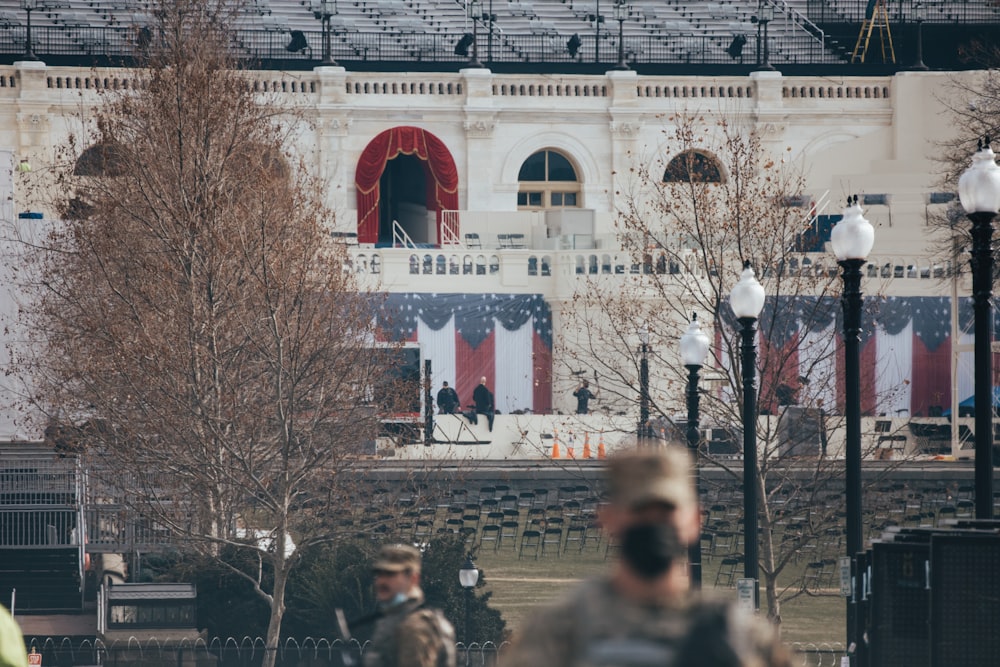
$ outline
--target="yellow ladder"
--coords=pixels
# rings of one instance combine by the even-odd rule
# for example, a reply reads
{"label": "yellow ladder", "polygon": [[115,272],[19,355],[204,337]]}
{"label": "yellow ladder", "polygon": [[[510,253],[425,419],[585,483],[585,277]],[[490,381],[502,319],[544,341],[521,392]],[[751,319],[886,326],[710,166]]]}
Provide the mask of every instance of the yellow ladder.
{"label": "yellow ladder", "polygon": [[[870,0],[868,8],[859,33],[857,42],[852,53],[851,62],[860,62],[864,64],[873,31],[877,28],[881,48],[882,62],[896,63],[888,15],[884,0]],[[889,59],[887,60],[886,49],[887,45]]]}

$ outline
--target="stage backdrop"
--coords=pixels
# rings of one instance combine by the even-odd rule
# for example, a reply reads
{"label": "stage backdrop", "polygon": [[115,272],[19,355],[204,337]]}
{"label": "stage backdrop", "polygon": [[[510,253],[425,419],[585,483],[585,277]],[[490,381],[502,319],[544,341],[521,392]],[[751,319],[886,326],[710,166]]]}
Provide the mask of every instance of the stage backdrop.
{"label": "stage backdrop", "polygon": [[[946,297],[865,298],[862,319],[861,352],[861,382],[862,410],[864,414],[897,417],[940,416],[940,412],[951,408],[951,299]],[[843,318],[839,298],[768,297],[760,319],[758,330],[760,410],[774,413],[782,395],[793,397],[791,403],[816,407],[821,404],[828,412],[842,412],[844,395]],[[973,387],[972,351],[959,354],[957,381],[960,401],[972,394]],[[973,323],[971,299],[961,298],[958,305],[959,344],[971,344]],[[1000,332],[1000,314],[994,305],[994,333]],[[722,326],[736,328],[736,322],[729,316]],[[722,358],[722,367],[732,368],[732,360]],[[721,338],[716,336],[717,350],[722,355]],[[1000,358],[995,356],[994,367],[1000,370]],[[785,392],[776,391],[781,384],[788,388]]]}
{"label": "stage backdrop", "polygon": [[505,414],[521,410],[542,413],[551,411],[552,359],[551,310],[540,294],[459,294],[395,293],[388,295],[379,317],[379,326],[384,336],[391,340],[420,342],[425,359],[432,361],[432,391],[435,396],[443,381],[456,388],[463,406],[471,404],[473,389],[484,375],[487,379],[487,386],[494,392],[497,409]]}

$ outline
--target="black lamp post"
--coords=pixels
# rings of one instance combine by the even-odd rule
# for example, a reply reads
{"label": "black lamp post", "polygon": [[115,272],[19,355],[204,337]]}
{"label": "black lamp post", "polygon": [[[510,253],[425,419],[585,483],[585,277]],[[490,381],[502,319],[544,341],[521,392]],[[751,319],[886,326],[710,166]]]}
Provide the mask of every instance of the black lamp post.
{"label": "black lamp post", "polygon": [[763,29],[762,49],[763,55],[762,61],[757,69],[759,71],[774,71],[775,67],[769,63],[769,51],[768,24],[774,19],[774,6],[766,1],[760,4],[758,10],[757,21]]}
{"label": "black lamp post", "polygon": [[972,159],[972,164],[960,177],[958,186],[961,203],[972,223],[972,246],[971,257],[974,322],[975,509],[976,519],[992,519],[993,474],[992,465],[993,416],[992,339],[991,305],[993,274],[993,251],[992,246],[993,220],[1000,208],[1000,170],[995,161],[988,137],[979,146]]}
{"label": "black lamp post", "polygon": [[473,28],[473,36],[471,56],[468,66],[470,68],[485,68],[478,58],[478,24],[481,16],[479,0],[468,0],[466,3],[467,16],[472,20]]}
{"label": "black lamp post", "polygon": [[[698,374],[704,363],[709,351],[709,338],[701,329],[694,313],[687,329],[680,339],[680,353],[682,362],[688,370],[687,399],[687,425],[686,434],[687,444],[692,455],[694,486],[697,494],[700,486],[698,458],[698,448],[700,443],[699,422],[699,413]],[[693,541],[688,550],[691,586],[696,589],[701,588],[702,579],[701,564],[701,542],[700,537]]]}
{"label": "black lamp post", "polygon": [[473,562],[470,555],[468,555],[465,562],[459,571],[459,581],[465,592],[464,616],[462,640],[468,646],[469,615],[470,601],[475,587],[479,581],[480,573]]}
{"label": "black lamp post", "polygon": [[331,38],[331,19],[337,12],[336,0],[320,0],[318,6],[314,12],[314,17],[321,20],[322,38],[322,59],[321,64],[325,66],[337,66],[337,62],[332,59]]}
{"label": "black lamp post", "polygon": [[[856,195],[850,199],[841,219],[831,232],[831,244],[837,260],[843,271],[842,307],[844,318],[845,381],[845,463],[847,555],[851,559],[854,576],[858,576],[854,563],[857,554],[863,550],[862,525],[860,369],[860,342],[862,295],[860,287],[862,274],[861,270],[874,243],[874,228],[864,217]],[[857,601],[852,597],[847,599],[846,624],[848,646],[859,646],[859,637],[857,622]]]}
{"label": "black lamp post", "polygon": [[589,21],[595,23],[595,63],[600,63],[600,36],[601,26],[604,22],[605,18],[600,12],[600,0],[596,0],[595,10],[595,14],[589,14],[587,17]]}
{"label": "black lamp post", "polygon": [[618,62],[613,69],[616,70],[630,70],[629,66],[625,61],[623,45],[623,25],[631,10],[624,0],[618,0],[614,6],[614,18],[619,22],[618,47]]}
{"label": "black lamp post", "polygon": [[488,21],[488,45],[487,62],[492,64],[493,60],[493,41],[494,23],[496,22],[497,16],[493,12],[493,0],[489,0],[488,7],[488,13],[483,15],[484,21]]}
{"label": "black lamp post", "polygon": [[922,25],[926,17],[926,10],[923,3],[916,3],[914,6],[916,25],[916,59],[910,70],[925,71],[929,69],[924,63],[922,59]]}
{"label": "black lamp post", "polygon": [[743,404],[742,408],[744,473],[743,482],[744,504],[744,577],[753,581],[754,596],[754,609],[759,608],[759,576],[758,539],[756,422],[757,414],[755,383],[756,368],[755,325],[765,302],[765,290],[756,278],[750,262],[746,260],[740,279],[733,288],[730,295],[730,305],[741,326],[741,353]]}
{"label": "black lamp post", "polygon": [[640,367],[639,372],[640,394],[640,415],[637,427],[637,439],[640,446],[647,445],[650,432],[649,418],[650,414],[649,373],[648,359],[649,343],[649,330],[645,325],[639,330],[640,348]]}
{"label": "black lamp post", "polygon": [[33,53],[33,43],[31,31],[31,12],[38,8],[39,0],[20,0],[20,6],[26,13],[26,32],[25,51],[22,58],[27,61],[35,61],[39,58]]}

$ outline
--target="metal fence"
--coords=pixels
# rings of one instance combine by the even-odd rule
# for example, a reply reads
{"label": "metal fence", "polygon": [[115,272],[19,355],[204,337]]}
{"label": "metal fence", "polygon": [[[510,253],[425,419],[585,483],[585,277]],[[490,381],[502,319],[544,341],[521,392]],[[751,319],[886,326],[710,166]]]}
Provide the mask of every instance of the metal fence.
{"label": "metal fence", "polygon": [[0,509],[0,547],[11,548],[67,547],[80,545],[81,537],[77,528],[77,511],[73,509],[48,509],[44,506],[34,508]]}
{"label": "metal fence", "polygon": [[[233,638],[162,643],[154,639],[143,641],[132,638],[106,644],[100,640],[75,642],[67,638],[29,638],[28,646],[42,655],[42,663],[47,667],[74,667],[86,665],[104,665],[110,667],[164,664],[172,667],[188,665],[227,667],[259,667],[268,650],[262,638],[237,640]],[[277,667],[341,667],[348,664],[359,664],[367,644],[307,638],[301,641],[288,639],[277,650],[276,663]],[[845,654],[842,644],[792,644],[797,656],[796,664],[802,667],[836,667]],[[495,667],[507,644],[484,643],[457,644],[457,663],[459,667]]]}
{"label": "metal fence", "polygon": [[[362,32],[337,30],[331,36],[331,57],[338,62],[423,62],[460,64],[469,60],[469,56],[455,54],[455,47],[460,35],[395,32]],[[579,45],[570,52],[569,35],[504,33],[491,39],[481,34],[478,56],[483,63],[515,63],[614,64],[618,55],[617,37],[597,39],[593,34],[578,34]],[[57,27],[46,26],[32,29],[32,51],[43,59],[54,57],[119,61],[139,56],[143,47],[134,30],[117,27]],[[732,64],[738,61],[728,51],[733,34],[700,35],[677,33],[652,33],[624,37],[621,53],[628,64]],[[289,33],[260,30],[237,30],[232,33],[231,49],[234,57],[253,63],[288,62],[317,65],[322,57],[322,35],[320,31],[301,31],[308,47],[293,52],[288,50]],[[817,37],[805,34],[772,36],[770,42],[772,61],[805,64],[835,60]],[[21,26],[0,30],[0,56],[19,57],[26,52],[26,31]],[[747,63],[752,62],[752,49],[747,47],[744,56]]]}
{"label": "metal fence", "polygon": [[[976,2],[969,2],[965,0],[894,0],[883,2],[890,24],[916,22],[918,14],[917,5],[921,6],[924,13],[924,21],[929,24],[993,24],[1000,23],[1000,3],[995,0],[980,0]],[[865,17],[871,0],[808,0],[806,14],[815,23],[860,23]]]}
{"label": "metal fence", "polygon": [[[233,638],[162,643],[154,639],[140,641],[134,638],[108,643],[98,640],[73,643],[69,638],[30,638],[27,645],[42,655],[42,663],[47,667],[73,667],[87,665],[104,665],[108,667],[125,667],[160,664],[174,666],[189,665],[227,667],[259,667],[269,650],[262,638],[237,640]],[[287,639],[276,651],[276,666],[281,667],[339,667],[359,664],[367,645],[359,642],[308,638],[302,641]],[[459,667],[495,667],[499,655],[506,644],[497,645],[492,642],[457,644],[457,663]]]}

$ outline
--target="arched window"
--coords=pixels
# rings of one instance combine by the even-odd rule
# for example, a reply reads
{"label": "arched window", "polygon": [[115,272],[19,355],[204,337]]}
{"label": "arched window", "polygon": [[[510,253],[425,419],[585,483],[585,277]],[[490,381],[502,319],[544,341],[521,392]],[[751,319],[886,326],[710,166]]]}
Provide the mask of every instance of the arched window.
{"label": "arched window", "polygon": [[104,176],[117,177],[122,175],[124,168],[121,151],[115,144],[108,142],[99,142],[89,147],[81,153],[74,166],[74,175],[81,176]]}
{"label": "arched window", "polygon": [[720,183],[724,182],[722,170],[717,160],[710,155],[694,150],[687,150],[672,158],[666,168],[663,178],[663,182],[671,182]]}
{"label": "arched window", "polygon": [[563,154],[550,150],[542,150],[531,155],[522,165],[518,174],[519,188],[517,199],[518,208],[524,210],[534,210],[554,208],[572,208],[581,206],[580,187],[575,168]]}

